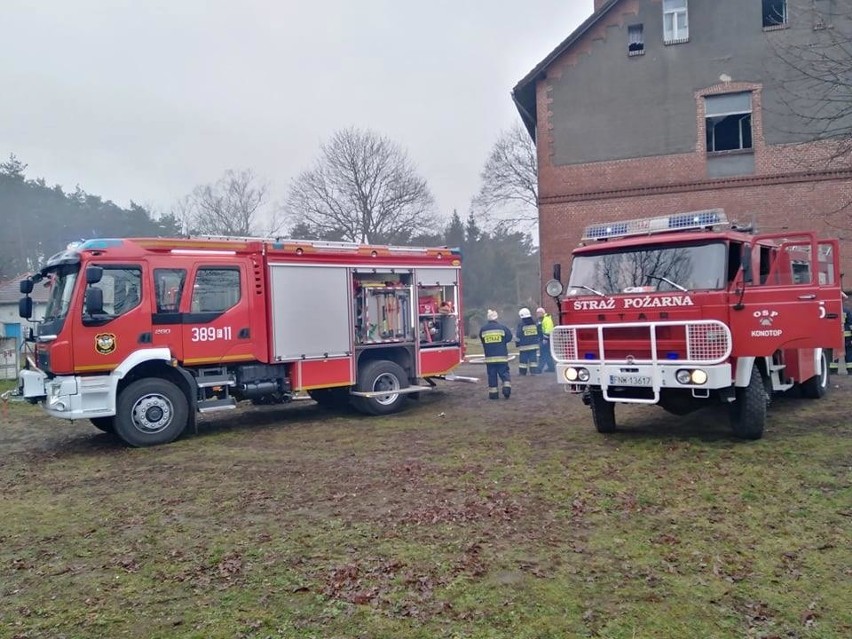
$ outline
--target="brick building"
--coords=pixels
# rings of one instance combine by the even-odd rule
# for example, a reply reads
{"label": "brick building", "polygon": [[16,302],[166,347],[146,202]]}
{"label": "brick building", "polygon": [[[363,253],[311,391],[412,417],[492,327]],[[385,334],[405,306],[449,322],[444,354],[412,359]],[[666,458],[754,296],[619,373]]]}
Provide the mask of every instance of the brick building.
{"label": "brick building", "polygon": [[[555,261],[566,267],[583,228],[590,223],[644,217],[699,209],[724,208],[730,220],[755,223],[760,231],[813,230],[840,239],[845,289],[852,289],[852,153],[837,153],[843,140],[852,143],[852,81],[848,75],[852,60],[840,60],[839,69],[846,68],[846,87],[820,85],[794,69],[797,51],[825,51],[835,37],[852,41],[852,0],[595,0],[595,12],[513,88],[513,97],[525,126],[536,141],[539,167],[539,220],[543,279],[548,279]],[[820,91],[839,88],[847,103],[823,100]],[[846,116],[822,118],[826,108],[846,109]]]}

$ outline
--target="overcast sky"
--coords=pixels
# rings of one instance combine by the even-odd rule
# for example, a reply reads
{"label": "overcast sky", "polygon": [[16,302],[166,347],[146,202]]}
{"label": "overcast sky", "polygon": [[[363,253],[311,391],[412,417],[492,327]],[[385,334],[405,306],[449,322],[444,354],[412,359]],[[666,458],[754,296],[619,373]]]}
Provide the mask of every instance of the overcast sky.
{"label": "overcast sky", "polygon": [[2,0],[0,86],[0,160],[13,153],[30,166],[27,174],[72,191],[75,185],[126,207],[131,199],[163,211],[198,184],[213,182],[227,169],[249,168],[268,181],[277,199],[283,199],[290,180],[314,162],[321,144],[336,130],[349,126],[373,129],[404,147],[430,186],[442,214],[457,208],[464,217],[479,184],[479,173],[499,132],[519,119],[509,95],[513,86],[592,13],[592,0],[312,0]]}

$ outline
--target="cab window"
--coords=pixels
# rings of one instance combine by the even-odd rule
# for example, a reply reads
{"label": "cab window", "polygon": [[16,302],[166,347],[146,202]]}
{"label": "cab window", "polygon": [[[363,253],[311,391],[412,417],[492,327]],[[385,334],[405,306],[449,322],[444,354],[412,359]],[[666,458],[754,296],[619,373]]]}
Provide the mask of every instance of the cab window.
{"label": "cab window", "polygon": [[186,279],[186,270],[182,269],[154,269],[154,275],[156,290],[156,295],[157,313],[171,313],[178,312]]}
{"label": "cab window", "polygon": [[223,312],[235,306],[239,301],[241,296],[240,277],[240,272],[238,268],[216,267],[201,267],[196,273],[192,294],[191,307],[191,312],[203,313],[208,312]]}
{"label": "cab window", "polygon": [[142,284],[141,269],[127,266],[103,266],[103,274],[101,279],[98,283],[88,284],[86,288],[100,288],[103,292],[103,309],[105,314],[115,317],[120,316],[139,306],[141,302]]}

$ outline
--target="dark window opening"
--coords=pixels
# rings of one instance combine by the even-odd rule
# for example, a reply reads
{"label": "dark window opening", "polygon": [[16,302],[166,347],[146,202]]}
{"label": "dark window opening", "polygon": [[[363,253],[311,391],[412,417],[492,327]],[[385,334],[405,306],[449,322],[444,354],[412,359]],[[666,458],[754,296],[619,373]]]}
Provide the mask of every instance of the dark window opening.
{"label": "dark window opening", "polygon": [[765,28],[781,26],[787,24],[786,0],[763,0],[762,4],[763,12],[763,27]]}
{"label": "dark window opening", "polygon": [[638,24],[628,26],[628,54],[631,56],[640,55],[644,54],[644,45],[643,24]]}
{"label": "dark window opening", "polygon": [[742,114],[711,118],[707,118],[706,126],[707,144],[707,152],[739,150],[752,148],[751,114]]}
{"label": "dark window opening", "polygon": [[751,149],[753,147],[751,94],[747,92],[742,93],[724,94],[705,97],[705,118],[706,148],[708,153]]}

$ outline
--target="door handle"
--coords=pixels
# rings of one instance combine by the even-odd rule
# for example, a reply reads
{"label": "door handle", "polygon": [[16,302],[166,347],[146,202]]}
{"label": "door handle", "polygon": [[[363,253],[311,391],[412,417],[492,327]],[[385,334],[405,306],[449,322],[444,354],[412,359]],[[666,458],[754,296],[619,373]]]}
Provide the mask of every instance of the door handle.
{"label": "door handle", "polygon": [[816,294],[805,294],[803,295],[798,296],[799,301],[800,300],[812,300],[817,298]]}

